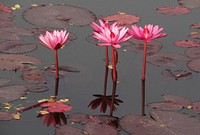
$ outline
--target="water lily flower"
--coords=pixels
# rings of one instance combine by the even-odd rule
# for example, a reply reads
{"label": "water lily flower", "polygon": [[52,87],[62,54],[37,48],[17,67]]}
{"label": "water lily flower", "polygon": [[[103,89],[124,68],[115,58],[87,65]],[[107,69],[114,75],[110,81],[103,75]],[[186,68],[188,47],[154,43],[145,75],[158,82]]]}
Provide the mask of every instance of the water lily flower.
{"label": "water lily flower", "polygon": [[113,46],[115,48],[121,48],[120,43],[127,41],[127,40],[131,37],[126,35],[126,34],[128,30],[128,28],[124,27],[118,26],[116,22],[114,23],[108,27],[104,27],[103,23],[102,26],[103,27],[94,27],[96,28],[96,32],[95,29],[93,33],[94,38],[95,38],[101,42],[102,43],[97,43],[97,45],[102,46]]}
{"label": "water lily flower", "polygon": [[157,25],[153,26],[152,24],[148,24],[147,26],[146,24],[144,28],[134,25],[132,25],[130,29],[129,28],[128,32],[132,37],[137,39],[145,41],[144,42],[144,46],[143,61],[142,78],[143,82],[145,80],[146,68],[146,56],[147,46],[147,42],[149,42],[154,39],[163,37],[167,35],[166,33],[160,33],[163,29],[164,28],[159,28],[159,26]]}
{"label": "water lily flower", "polygon": [[63,47],[66,42],[67,42],[69,34],[70,33],[65,30],[63,31],[64,30],[58,31],[59,30],[55,30],[52,32],[46,31],[46,34],[44,35],[40,34],[39,38],[41,42],[39,43],[46,47],[52,50],[54,50],[54,54],[56,65],[55,63],[56,67],[56,76],[57,80],[59,78],[59,74],[58,59],[58,54],[57,50]]}
{"label": "water lily flower", "polygon": [[40,34],[39,38],[41,41],[40,43],[46,47],[52,50],[57,50],[64,46],[64,45],[66,42],[68,38],[69,34],[70,33],[65,30],[63,31],[64,30],[58,31],[59,30],[54,30],[52,33],[48,31],[47,30],[45,35]]}
{"label": "water lily flower", "polygon": [[145,42],[149,42],[154,39],[163,37],[167,35],[166,33],[160,33],[163,29],[164,28],[159,28],[159,26],[157,25],[153,26],[152,24],[148,24],[147,26],[146,24],[144,28],[134,25],[132,25],[130,29],[129,28],[128,32],[132,37],[140,40],[144,40]]}

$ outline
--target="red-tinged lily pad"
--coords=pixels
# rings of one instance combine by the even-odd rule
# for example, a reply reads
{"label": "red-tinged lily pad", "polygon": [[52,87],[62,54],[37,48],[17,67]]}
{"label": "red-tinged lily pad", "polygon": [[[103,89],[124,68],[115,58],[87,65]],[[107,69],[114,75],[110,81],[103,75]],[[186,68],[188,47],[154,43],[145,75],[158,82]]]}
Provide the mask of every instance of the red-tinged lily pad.
{"label": "red-tinged lily pad", "polygon": [[200,31],[196,32],[190,32],[192,33],[188,36],[191,38],[196,39],[200,39]]}
{"label": "red-tinged lily pad", "polygon": [[85,135],[85,133],[83,132],[84,131],[78,128],[67,126],[62,126],[58,128],[56,128],[55,133],[55,135]]}
{"label": "red-tinged lily pad", "polygon": [[192,76],[192,72],[182,70],[178,70],[172,71],[170,69],[166,69],[162,71],[162,75],[169,78],[177,80],[188,79],[190,79]]}
{"label": "red-tinged lily pad", "polygon": [[12,116],[13,115],[7,112],[0,112],[0,121],[8,121],[13,119]]}
{"label": "red-tinged lily pad", "polygon": [[[123,48],[124,50],[136,52],[143,52],[144,48],[143,41],[131,39],[130,38],[129,42],[134,44],[136,45],[127,46]],[[150,42],[149,42],[147,46],[147,55],[152,55],[160,51],[162,47],[162,44],[159,42],[155,40]]]}
{"label": "red-tinged lily pad", "polygon": [[2,4],[0,4],[0,10],[6,13],[11,13],[13,11],[11,7],[6,6]]}
{"label": "red-tinged lily pad", "polygon": [[200,23],[195,23],[190,26],[192,28],[196,28],[200,29]]}
{"label": "red-tinged lily pad", "polygon": [[0,39],[9,40],[20,40],[20,36],[33,36],[34,33],[33,32],[28,30],[29,29],[21,28],[13,27],[9,27],[7,28],[0,28]]}
{"label": "red-tinged lily pad", "polygon": [[122,129],[130,134],[139,135],[177,135],[174,132],[167,128],[166,128],[160,124],[153,120],[144,116],[139,116],[131,114],[132,115],[129,115],[125,116],[120,119],[120,125]]}
{"label": "red-tinged lily pad", "polygon": [[47,5],[43,5],[34,7],[32,7],[24,12],[23,15],[24,19],[28,22],[35,25],[47,27],[58,28],[66,28],[68,24],[74,25],[77,26],[82,26],[89,25],[92,21],[96,20],[96,18],[95,14],[90,11],[86,9],[74,6],[68,5],[58,5],[51,4]]}
{"label": "red-tinged lily pad", "polygon": [[194,102],[192,105],[192,109],[200,114],[200,102]]}
{"label": "red-tinged lily pad", "polygon": [[178,0],[179,4],[184,7],[193,8],[199,8],[200,6],[200,1],[198,0]]}
{"label": "red-tinged lily pad", "polygon": [[0,79],[0,87],[8,84],[12,81],[7,79],[1,78]]}
{"label": "red-tinged lily pad", "polygon": [[28,87],[28,91],[31,92],[36,92],[36,93],[40,92],[44,92],[49,90],[50,89],[46,86],[40,85],[33,85],[35,86]]}
{"label": "red-tinged lily pad", "polygon": [[35,44],[30,43],[26,44],[22,44],[20,41],[16,40],[17,41],[6,41],[2,43],[0,43],[0,52],[7,53],[16,53],[14,54],[19,53],[23,53],[30,52],[36,49],[37,45]]}
{"label": "red-tinged lily pad", "polygon": [[151,117],[161,126],[172,131],[173,131],[174,135],[191,135],[192,132],[192,135],[199,135],[200,124],[200,120],[195,118],[188,115],[183,114],[175,112],[169,111],[151,111],[150,114]]}
{"label": "red-tinged lily pad", "polygon": [[200,47],[191,47],[193,48],[188,48],[185,52],[186,55],[191,58],[196,59],[194,58],[199,58],[200,56]]}
{"label": "red-tinged lily pad", "polygon": [[26,70],[30,70],[32,68],[29,66],[33,65],[37,65],[42,63],[41,62],[39,59],[32,56],[23,55],[19,54],[0,54],[0,69],[5,70],[22,70],[22,71]]}
{"label": "red-tinged lily pad", "polygon": [[187,63],[187,67],[191,70],[195,72],[200,72],[200,56],[199,58],[193,59]]}
{"label": "red-tinged lily pad", "polygon": [[172,15],[179,15],[186,14],[190,12],[190,9],[189,8],[185,8],[180,6],[173,7],[165,6],[167,7],[162,7],[155,9],[160,13]]}
{"label": "red-tinged lily pad", "polygon": [[85,134],[94,135],[117,135],[119,134],[118,130],[114,127],[104,123],[93,122],[89,122],[85,125],[84,132]]}
{"label": "red-tinged lily pad", "polygon": [[6,102],[10,102],[18,99],[26,94],[27,90],[28,89],[24,86],[22,85],[12,85],[14,86],[1,87],[0,90],[0,96],[1,100],[0,101],[1,103]]}
{"label": "red-tinged lily pad", "polygon": [[105,17],[104,20],[110,21],[114,21],[118,23],[119,24],[123,25],[127,24],[131,24],[136,23],[140,21],[140,17],[135,15],[123,13],[118,13],[120,14],[117,14]]}
{"label": "red-tinged lily pad", "polygon": [[43,84],[47,83],[47,81],[43,71],[39,70],[31,70],[29,71],[25,71],[22,75],[22,79],[30,83],[37,84]]}
{"label": "red-tinged lily pad", "polygon": [[0,12],[0,21],[12,21],[12,20],[14,16],[13,14],[8,13],[1,11]]}
{"label": "red-tinged lily pad", "polygon": [[200,46],[200,42],[195,40],[180,40],[173,43],[177,46],[184,47],[199,47]]}
{"label": "red-tinged lily pad", "polygon": [[177,66],[175,62],[178,61],[188,61],[189,59],[185,56],[181,54],[171,53],[157,53],[153,55],[147,57],[147,62],[151,64],[157,65],[157,66],[172,68]]}
{"label": "red-tinged lily pad", "polygon": [[163,102],[159,103],[153,103],[147,104],[147,106],[152,108],[155,109],[159,109],[165,111],[175,111],[180,110],[184,107],[182,105],[178,105],[170,102]]}
{"label": "red-tinged lily pad", "polygon": [[85,124],[90,120],[90,116],[88,114],[76,113],[72,113],[68,115],[67,116],[68,121],[69,120],[71,124]]}
{"label": "red-tinged lily pad", "polygon": [[175,104],[184,106],[188,106],[192,105],[192,101],[184,97],[182,97],[174,95],[171,95],[167,94],[169,95],[164,94],[163,96],[162,94],[162,97],[166,103],[167,102],[174,103]]}

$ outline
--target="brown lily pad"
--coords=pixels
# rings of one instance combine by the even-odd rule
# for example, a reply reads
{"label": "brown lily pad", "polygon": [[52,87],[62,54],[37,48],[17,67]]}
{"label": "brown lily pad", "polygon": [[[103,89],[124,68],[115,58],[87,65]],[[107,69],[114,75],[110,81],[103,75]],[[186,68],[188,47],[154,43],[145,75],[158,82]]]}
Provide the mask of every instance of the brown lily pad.
{"label": "brown lily pad", "polygon": [[[144,48],[143,41],[131,39],[128,41],[133,44],[135,45],[133,45],[124,47],[123,49],[128,51],[139,52],[143,52]],[[147,46],[147,55],[152,55],[158,52],[162,49],[162,44],[159,42],[155,40],[150,42],[149,42]]]}
{"label": "brown lily pad", "polygon": [[200,6],[200,1],[198,0],[178,0],[179,4],[184,7],[193,8],[199,8]]}
{"label": "brown lily pad", "polygon": [[46,86],[40,85],[33,85],[35,86],[28,87],[28,91],[31,92],[36,92],[36,93],[40,92],[44,92],[49,90],[50,89]]}
{"label": "brown lily pad", "polygon": [[186,14],[190,12],[190,9],[188,8],[183,7],[179,6],[173,7],[165,6],[167,7],[161,7],[156,9],[157,11],[157,12],[165,14],[174,15],[179,15]]}
{"label": "brown lily pad", "polygon": [[7,79],[1,78],[0,79],[0,87],[8,84],[12,81]]}
{"label": "brown lily pad", "polygon": [[196,59],[194,58],[199,58],[200,56],[200,47],[191,47],[193,48],[188,48],[185,52],[186,55],[191,58]]}
{"label": "brown lily pad", "polygon": [[10,27],[6,28],[0,28],[0,39],[9,40],[20,40],[20,36],[33,36],[33,32],[28,30],[29,29],[21,28],[13,27]]}
{"label": "brown lily pad", "polygon": [[88,122],[85,127],[84,129],[84,133],[91,135],[117,135],[119,134],[118,130],[114,127],[104,123],[92,122]]}
{"label": "brown lily pad", "polygon": [[67,126],[62,126],[58,128],[56,128],[55,133],[55,135],[85,135],[83,131],[84,130],[82,130],[78,128]]}
{"label": "brown lily pad", "polygon": [[169,78],[177,80],[188,79],[190,79],[192,76],[192,72],[182,70],[178,70],[172,71],[170,69],[166,69],[162,71],[162,75]]}
{"label": "brown lily pad", "polygon": [[14,16],[13,14],[1,11],[0,12],[0,21],[12,21],[12,20]]}
{"label": "brown lily pad", "polygon": [[118,13],[120,14],[117,14],[105,17],[104,20],[110,21],[114,21],[118,23],[119,24],[123,25],[128,24],[132,24],[136,23],[140,21],[140,17],[135,15],[123,13]]}
{"label": "brown lily pad", "polygon": [[46,77],[44,76],[44,72],[40,70],[33,70],[29,71],[25,71],[22,75],[22,79],[30,83],[37,84],[43,84],[47,83]]}
{"label": "brown lily pad", "polygon": [[171,53],[157,53],[153,55],[147,57],[147,61],[148,63],[163,67],[165,67],[172,68],[177,66],[175,62],[178,61],[188,61],[189,59],[185,56],[181,54]]}
{"label": "brown lily pad", "polygon": [[195,72],[200,72],[200,56],[199,58],[193,59],[187,63],[187,67],[191,70]]}
{"label": "brown lily pad", "polygon": [[159,103],[151,103],[146,106],[153,108],[154,109],[159,109],[165,111],[176,111],[181,109],[184,107],[182,105],[178,105],[170,102],[163,102]]}
{"label": "brown lily pad", "polygon": [[66,28],[68,24],[74,25],[77,26],[82,26],[89,25],[92,21],[96,20],[96,18],[95,14],[90,11],[86,9],[74,6],[68,5],[58,5],[50,4],[48,5],[44,5],[33,7],[30,8],[23,13],[23,16],[26,21],[32,24],[40,26],[56,28]]}
{"label": "brown lily pad", "polygon": [[13,115],[7,112],[0,112],[0,121],[8,121],[13,119],[12,116]]}
{"label": "brown lily pad", "polygon": [[200,46],[200,42],[195,40],[180,40],[173,43],[177,46],[184,47],[199,47]]}
{"label": "brown lily pad", "polygon": [[4,53],[15,53],[15,54],[19,53],[23,53],[30,52],[36,49],[37,45],[35,44],[30,43],[26,44],[23,44],[19,41],[6,41],[2,43],[0,43],[0,51]]}
{"label": "brown lily pad", "polygon": [[32,56],[23,55],[19,54],[0,54],[0,69],[5,70],[20,70],[24,71],[25,70],[30,70],[30,65],[36,65],[41,64],[41,61],[39,59]]}
{"label": "brown lily pad", "polygon": [[14,101],[15,100],[19,99],[20,97],[25,95],[27,91],[27,88],[25,86],[21,85],[11,85],[13,86],[1,87],[0,90],[0,98],[4,100],[0,100],[1,103]]}

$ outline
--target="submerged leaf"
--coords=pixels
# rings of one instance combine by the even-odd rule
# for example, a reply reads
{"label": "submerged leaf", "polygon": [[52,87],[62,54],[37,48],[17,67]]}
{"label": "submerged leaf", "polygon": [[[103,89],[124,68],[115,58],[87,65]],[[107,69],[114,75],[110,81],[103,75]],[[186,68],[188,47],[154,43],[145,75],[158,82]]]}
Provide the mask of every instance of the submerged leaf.
{"label": "submerged leaf", "polygon": [[85,133],[83,132],[84,131],[78,128],[67,126],[62,126],[58,128],[56,128],[55,133],[55,135],[85,135]]}
{"label": "submerged leaf", "polygon": [[199,8],[200,6],[200,1],[198,0],[178,0],[179,4],[184,7],[193,8]]}
{"label": "submerged leaf", "polygon": [[160,13],[172,15],[179,15],[186,14],[190,12],[190,9],[189,8],[185,8],[180,6],[173,7],[165,6],[167,7],[162,7],[155,9]]}
{"label": "submerged leaf", "polygon": [[184,79],[190,79],[192,77],[192,73],[188,71],[178,70],[172,71],[168,69],[166,69],[162,71],[162,75],[169,78],[177,80]]}
{"label": "submerged leaf", "polygon": [[185,54],[189,57],[194,59],[195,58],[199,58],[200,56],[200,47],[191,47],[193,48],[188,48],[185,52]]}
{"label": "submerged leaf", "polygon": [[7,112],[0,112],[0,121],[7,121],[12,120],[12,114],[11,114]]}
{"label": "submerged leaf", "polygon": [[33,85],[35,86],[28,87],[28,91],[31,92],[44,92],[49,90],[50,89],[46,86],[40,85]]}
{"label": "submerged leaf", "polygon": [[31,83],[38,84],[44,84],[48,81],[46,81],[46,77],[44,75],[43,71],[39,70],[30,70],[32,71],[27,71],[22,74],[22,79]]}
{"label": "submerged leaf", "polygon": [[96,17],[90,10],[89,12],[89,10],[74,6],[68,5],[60,5],[48,4],[50,5],[46,5],[36,6],[32,7],[24,12],[23,15],[24,19],[30,23],[33,24],[40,26],[56,28],[66,28],[67,24],[70,24],[78,26],[83,26],[88,25],[97,18]]}
{"label": "submerged leaf", "polygon": [[173,43],[177,46],[184,47],[199,47],[200,46],[200,42],[199,42],[195,40],[180,40]]}
{"label": "submerged leaf", "polygon": [[187,63],[187,67],[191,70],[195,72],[200,72],[200,57],[199,57],[195,59],[193,59]]}
{"label": "submerged leaf", "polygon": [[68,115],[67,116],[68,121],[69,120],[71,124],[83,124],[87,123],[90,119],[89,115],[88,114],[76,113],[72,113]]}

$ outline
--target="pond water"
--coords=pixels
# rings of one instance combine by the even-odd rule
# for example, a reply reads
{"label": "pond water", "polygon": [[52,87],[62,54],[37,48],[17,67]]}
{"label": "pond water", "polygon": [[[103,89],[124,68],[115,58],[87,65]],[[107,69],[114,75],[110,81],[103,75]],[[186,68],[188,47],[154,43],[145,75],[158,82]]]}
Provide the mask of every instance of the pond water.
{"label": "pond water", "polygon": [[[50,0],[24,0],[23,2],[18,0],[1,0],[1,4],[11,7],[18,3],[21,7],[20,9],[13,11],[14,17],[13,21],[17,27],[32,28],[44,28],[44,27],[31,24],[24,20],[22,15],[24,11],[31,7],[31,4],[35,4],[40,5],[52,3],[57,4],[66,4],[80,7],[88,10],[94,13],[99,18],[115,14],[122,12],[139,16],[141,19],[136,25],[143,26],[146,24],[157,24],[164,28],[164,32],[169,34],[165,37],[154,41],[163,45],[160,52],[183,54],[187,48],[174,45],[174,41],[192,39],[188,37],[190,33],[199,30],[190,28],[192,24],[200,22],[199,13],[199,8],[192,8],[190,13],[182,15],[171,15],[158,13],[156,9],[160,7],[170,6],[172,7],[179,6],[178,1],[174,0],[169,1],[153,0],[122,0],[109,1],[103,0],[56,0],[58,1]],[[98,47],[94,41],[86,40],[92,35],[93,29],[89,25],[82,27],[71,25],[67,25],[67,29],[78,37],[74,40],[69,42],[64,48],[59,50],[59,64],[62,66],[68,66],[81,71],[79,72],[65,72],[63,76],[59,80],[59,87],[58,96],[62,98],[69,98],[69,104],[73,107],[70,111],[65,113],[66,115],[75,113],[79,113],[93,115],[110,115],[110,111],[108,107],[105,113],[101,113],[99,107],[94,110],[87,106],[95,98],[92,94],[99,94],[103,95],[104,91],[104,78],[105,74],[104,47]],[[187,62],[183,61],[178,61],[176,67],[166,67],[158,66],[148,63],[145,85],[145,104],[163,101],[161,95],[166,94],[170,94],[188,98],[194,102],[200,101],[200,86],[199,84],[200,80],[199,73],[190,70],[187,66]],[[120,118],[126,115],[132,114],[141,115],[142,111],[142,88],[141,77],[143,57],[143,53],[131,51],[127,46],[131,44],[124,43],[120,49],[117,49],[119,61],[117,65],[118,75],[118,81],[116,91],[117,98],[124,101],[117,106],[117,110],[113,112],[113,116]],[[31,135],[40,134],[47,135],[54,134],[55,128],[52,126],[48,127],[43,124],[43,120],[37,118],[37,114],[38,108],[35,108],[22,112],[20,120],[0,121],[0,135]],[[38,57],[42,62],[42,64],[38,65],[36,69],[42,69],[54,63],[54,56],[52,51],[38,44],[37,35],[32,36],[21,36],[22,41],[25,43],[33,43],[37,45],[37,47],[34,51],[26,53],[28,55]],[[38,100],[51,97],[55,92],[55,80],[54,76],[46,76],[47,80],[46,86],[50,89],[46,92],[36,93],[30,92],[26,95],[27,99],[23,100],[17,100],[10,103],[16,106],[20,104],[25,107],[37,103]],[[29,83],[21,79],[22,71],[13,72],[15,71],[0,70],[1,78],[11,79],[10,85],[20,84],[29,85]],[[192,73],[192,78],[180,79],[176,80],[165,76],[161,73],[166,69],[173,71],[182,70]],[[107,90],[107,95],[112,95],[112,79],[109,71],[108,75]],[[153,109],[145,106],[145,113],[148,117],[148,112]],[[119,134],[124,135],[129,134],[124,131],[119,131]],[[4,42],[5,40],[0,37],[0,41]],[[199,117],[197,113],[191,114]],[[51,28],[47,27],[46,30],[52,30]],[[4,110],[2,105],[0,110]],[[79,125],[74,126],[83,128]]]}

